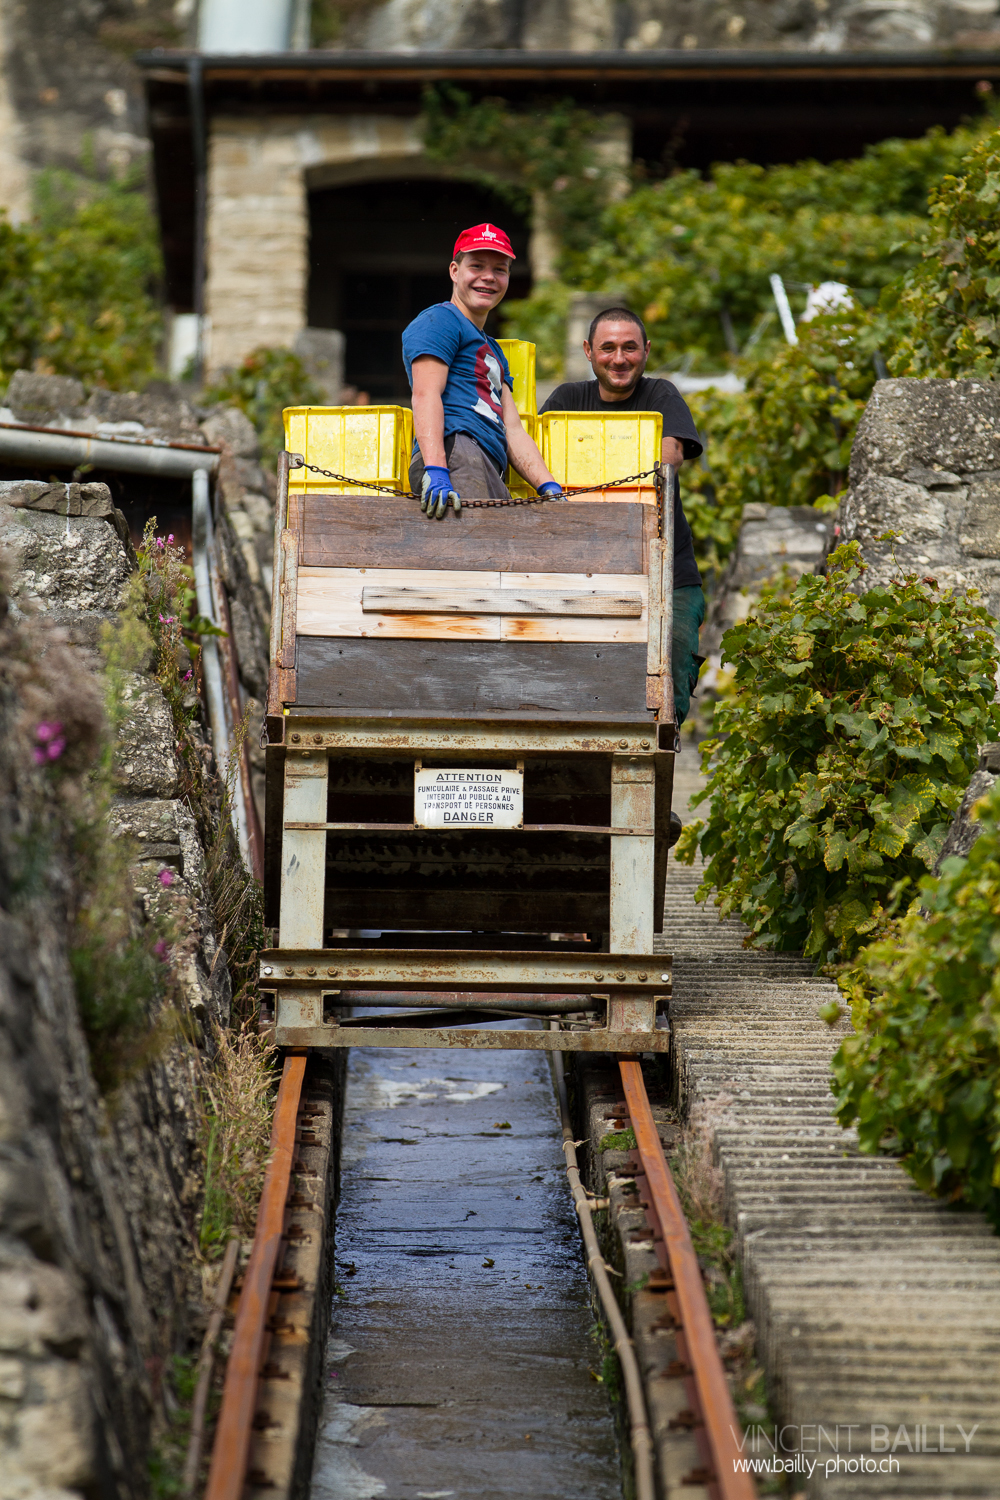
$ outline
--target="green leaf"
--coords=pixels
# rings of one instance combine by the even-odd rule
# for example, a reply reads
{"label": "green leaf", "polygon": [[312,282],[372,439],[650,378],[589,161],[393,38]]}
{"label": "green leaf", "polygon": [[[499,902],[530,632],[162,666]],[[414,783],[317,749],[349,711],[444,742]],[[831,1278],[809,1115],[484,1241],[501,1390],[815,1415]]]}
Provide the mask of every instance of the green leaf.
{"label": "green leaf", "polygon": [[893,858],[901,854],[906,845],[907,840],[905,832],[897,825],[881,822],[876,824],[870,838],[870,847],[878,853]]}
{"label": "green leaf", "polygon": [[832,872],[837,870],[841,867],[848,855],[848,841],[844,833],[838,831],[827,836],[825,843],[824,864],[827,870]]}

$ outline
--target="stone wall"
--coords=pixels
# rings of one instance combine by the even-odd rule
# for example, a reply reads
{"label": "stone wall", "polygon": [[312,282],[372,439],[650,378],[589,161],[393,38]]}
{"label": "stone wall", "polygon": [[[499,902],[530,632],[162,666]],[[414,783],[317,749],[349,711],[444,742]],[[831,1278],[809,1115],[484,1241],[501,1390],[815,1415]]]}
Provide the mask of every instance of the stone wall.
{"label": "stone wall", "polygon": [[[185,913],[189,931],[177,961],[178,996],[187,1042],[167,1030],[154,1053],[108,1098],[95,1086],[72,967],[76,911],[87,898],[74,848],[88,804],[88,779],[101,736],[103,690],[95,672],[99,632],[124,606],[131,566],[104,485],[82,485],[91,513],[66,515],[71,486],[7,484],[0,490],[0,537],[11,579],[0,600],[0,1218],[0,1500],[128,1500],[148,1494],[149,1455],[173,1355],[184,1350],[201,1311],[201,1287],[192,1247],[201,1178],[196,1100],[199,1056],[212,1049],[212,1026],[229,1020],[229,976],[206,899],[204,855],[190,811],[182,799],[172,718],[155,679],[138,669],[124,685],[126,715],[117,749],[112,828],[134,840],[132,866],[140,922],[168,901]],[[38,723],[61,723],[67,746],[54,765],[37,766]]]}
{"label": "stone wall", "polygon": [[[198,1075],[230,1013],[231,979],[210,908],[205,851],[188,801],[171,711],[156,680],[140,666],[124,680],[110,823],[115,835],[127,837],[138,924],[171,914],[183,921],[184,938],[171,952],[174,990],[187,1041],[165,1039],[153,1058],[106,1099],[95,1085],[71,967],[75,907],[81,898],[66,816],[81,793],[34,765],[32,736],[39,721],[68,723],[81,757],[94,754],[101,720],[100,634],[125,606],[134,560],[125,520],[103,483],[0,482],[0,547],[10,572],[0,603],[0,1054],[0,1500],[132,1500],[147,1494],[150,1447],[162,1424],[173,1355],[188,1350],[203,1318],[201,1276],[193,1245],[201,1190],[197,1097]],[[177,390],[161,385],[141,395],[85,390],[78,382],[18,372],[7,389],[7,409],[17,419],[207,442],[223,449],[216,499],[217,545],[244,689],[261,703],[265,692],[274,481],[261,467],[255,429],[235,408],[196,413]],[[43,869],[26,898],[20,894],[25,843],[44,825]],[[198,714],[193,732],[207,769],[211,766],[210,736]],[[256,725],[249,738],[258,759]]]}
{"label": "stone wall", "polygon": [[[979,590],[990,613],[1000,619],[1000,389],[994,381],[899,378],[877,382],[859,425],[852,452],[848,490],[840,519],[842,541],[858,540],[870,570],[867,580],[888,579],[897,569],[935,578],[942,587]],[[893,543],[879,540],[888,530],[901,534]]]}
{"label": "stone wall", "polygon": [[183,7],[174,0],[34,0],[0,5],[0,204],[17,222],[31,214],[31,178],[39,169],[56,168],[93,176],[118,175],[147,161],[149,149],[142,82],[132,58],[136,48],[179,44],[186,38]]}
{"label": "stone wall", "polygon": [[[263,824],[263,753],[258,746],[267,681],[276,479],[260,463],[260,447],[252,422],[234,406],[197,410],[177,387],[157,381],[141,393],[86,389],[75,379],[15,371],[0,410],[0,420],[12,420],[143,439],[152,437],[207,443],[222,449],[216,492],[216,534],[220,577],[226,592],[242,688],[251,706],[251,725],[247,738],[259,816]],[[6,540],[4,526],[18,533],[46,528],[55,539],[66,514],[107,517],[128,550],[131,545],[124,516],[113,506],[107,486],[101,484],[49,485],[0,483],[0,499],[17,491],[16,506],[7,522],[0,521],[0,543]],[[89,591],[100,582],[101,561],[90,567],[90,540],[71,530],[69,546],[76,548],[80,564],[71,596],[57,593],[71,585],[63,578],[50,605],[80,645],[89,632],[95,646],[97,625],[115,611],[112,604],[94,605]],[[26,538],[19,546],[25,569],[13,582],[14,596],[24,590],[37,595],[47,609],[46,553],[43,547],[39,564],[34,560],[36,543]],[[39,512],[52,513],[43,522]]]}
{"label": "stone wall", "polygon": [[470,4],[430,7],[403,0],[363,1],[347,10],[337,45],[370,49],[414,49],[511,48],[528,50],[681,49],[848,51],[912,50],[948,46],[986,48],[1000,46],[1000,25],[994,0],[932,4],[925,0],[782,0],[776,4],[761,0],[721,7],[710,0],[635,0],[624,6],[613,0],[544,0],[529,8],[518,0],[473,0]]}

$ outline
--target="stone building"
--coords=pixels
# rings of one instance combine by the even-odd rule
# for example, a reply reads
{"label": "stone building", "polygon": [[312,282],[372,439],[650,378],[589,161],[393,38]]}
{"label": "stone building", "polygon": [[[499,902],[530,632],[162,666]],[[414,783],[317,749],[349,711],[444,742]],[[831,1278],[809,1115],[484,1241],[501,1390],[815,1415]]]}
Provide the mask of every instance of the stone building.
{"label": "stone building", "polygon": [[513,296],[552,271],[552,245],[537,203],[531,226],[501,197],[425,153],[418,121],[427,84],[452,84],[475,98],[501,95],[516,106],[572,98],[605,119],[605,148],[623,183],[635,163],[650,175],[741,157],[765,163],[811,156],[832,160],[892,134],[917,135],[935,123],[951,128],[976,108],[977,90],[1000,85],[1000,0],[673,0],[542,0],[530,8],[520,0],[252,0],[7,0],[0,8],[0,201],[15,218],[30,212],[32,182],[46,166],[107,176],[150,160],[163,236],[176,373],[198,338],[208,369],[231,365],[259,344],[293,345],[306,328],[344,331],[348,381],[385,400],[404,395],[397,335],[411,315],[447,289],[444,267],[455,229],[478,219],[502,219],[519,251]]}
{"label": "stone building", "polygon": [[[259,344],[292,344],[306,326],[341,329],[346,336],[346,380],[384,401],[407,396],[397,336],[416,311],[449,292],[445,271],[456,229],[484,219],[499,220],[511,232],[518,255],[514,297],[552,271],[552,246],[536,203],[533,229],[501,198],[424,153],[419,118],[426,84],[451,84],[474,98],[501,96],[517,105],[571,98],[600,114],[606,123],[605,151],[625,176],[635,162],[650,174],[742,157],[767,163],[810,155],[832,160],[892,134],[918,134],[936,122],[950,127],[975,108],[975,85],[1000,75],[1000,54],[896,51],[869,36],[866,49],[846,54],[826,47],[864,45],[859,31],[832,31],[817,10],[810,25],[779,36],[763,16],[739,34],[742,51],[683,45],[672,51],[650,51],[640,37],[668,36],[652,16],[626,35],[613,32],[611,8],[591,7],[592,32],[570,23],[563,34],[580,50],[546,51],[556,28],[540,29],[552,6],[543,4],[511,50],[423,52],[427,35],[410,16],[393,51],[363,50],[359,43],[384,44],[390,21],[403,7],[392,1],[350,21],[352,49],[240,57],[143,53],[158,199],[169,234],[168,295],[175,310],[205,313],[204,345],[208,367],[229,366]],[[706,7],[705,26],[679,38],[714,37]],[[458,45],[465,34],[457,25],[439,34]],[[489,13],[503,18],[514,6],[498,3]],[[483,20],[482,38],[502,41]]]}

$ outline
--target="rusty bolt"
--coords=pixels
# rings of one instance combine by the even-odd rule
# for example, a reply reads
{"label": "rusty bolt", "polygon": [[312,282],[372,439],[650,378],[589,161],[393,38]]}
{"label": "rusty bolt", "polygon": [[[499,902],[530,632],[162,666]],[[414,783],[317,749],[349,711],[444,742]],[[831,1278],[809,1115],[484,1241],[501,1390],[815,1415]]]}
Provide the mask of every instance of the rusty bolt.
{"label": "rusty bolt", "polygon": [[291,735],[291,739],[292,743],[299,743],[301,738],[299,733],[296,732]]}
{"label": "rusty bolt", "polygon": [[316,976],[317,971],[315,967],[311,967],[307,969],[307,975],[311,977]]}
{"label": "rusty bolt", "polygon": [[639,972],[638,978],[640,982],[645,982],[648,977],[647,973],[643,972]]}
{"label": "rusty bolt", "polygon": [[340,971],[335,968],[328,968],[327,971],[328,976],[332,977],[336,977]]}
{"label": "rusty bolt", "polygon": [[596,981],[599,981],[603,980],[604,976],[603,972],[599,972],[595,971],[593,976]]}
{"label": "rusty bolt", "polygon": [[620,982],[624,982],[627,977],[625,971],[617,971],[615,978]]}
{"label": "rusty bolt", "polygon": [[320,745],[323,743],[323,735],[318,733],[313,735],[313,740],[315,744]]}
{"label": "rusty bolt", "polygon": [[628,749],[628,742],[625,738],[619,741],[619,749]]}
{"label": "rusty bolt", "polygon": [[289,977],[294,977],[294,969],[289,967],[285,969],[285,975]]}
{"label": "rusty bolt", "polygon": [[650,741],[646,739],[641,741],[641,748],[646,749],[650,749]]}

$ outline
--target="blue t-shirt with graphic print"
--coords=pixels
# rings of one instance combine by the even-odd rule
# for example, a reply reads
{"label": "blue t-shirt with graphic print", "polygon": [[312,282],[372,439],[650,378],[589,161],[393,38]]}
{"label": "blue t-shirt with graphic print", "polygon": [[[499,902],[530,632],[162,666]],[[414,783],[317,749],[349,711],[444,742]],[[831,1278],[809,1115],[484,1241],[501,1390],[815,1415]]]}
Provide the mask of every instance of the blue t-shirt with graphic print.
{"label": "blue t-shirt with graphic print", "polygon": [[452,302],[443,302],[424,310],[405,329],[402,336],[402,353],[407,377],[412,389],[412,361],[421,355],[431,355],[445,362],[450,372],[442,395],[444,411],[444,437],[459,431],[471,436],[487,454],[502,476],[507,466],[507,442],[502,410],[502,384],[514,388],[505,356],[496,341],[479,329]]}

